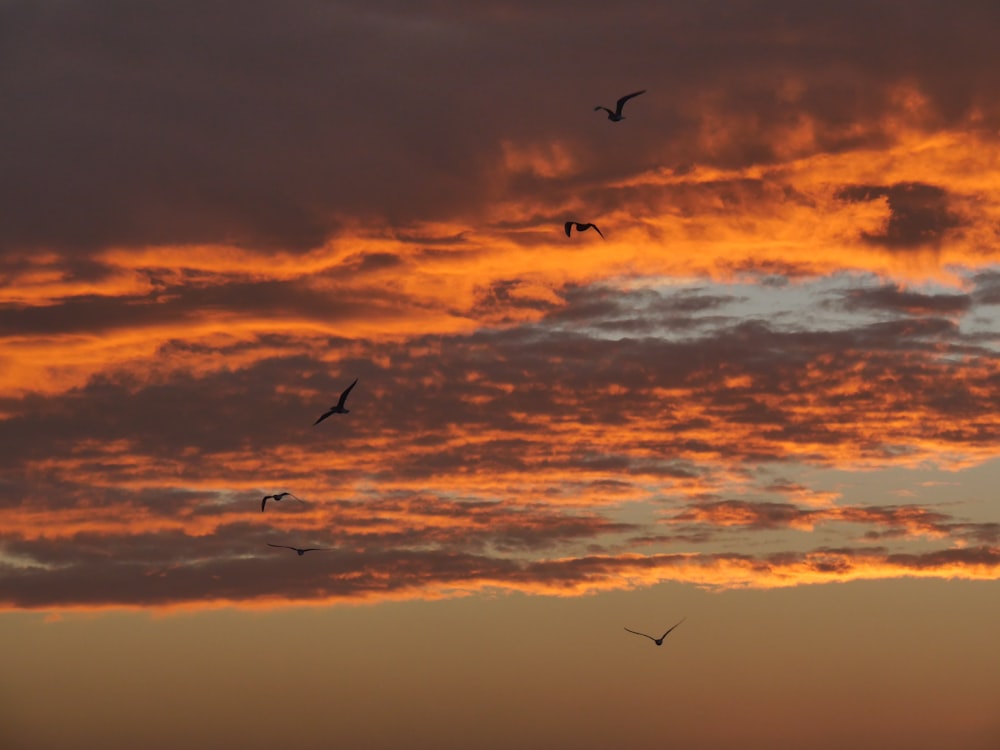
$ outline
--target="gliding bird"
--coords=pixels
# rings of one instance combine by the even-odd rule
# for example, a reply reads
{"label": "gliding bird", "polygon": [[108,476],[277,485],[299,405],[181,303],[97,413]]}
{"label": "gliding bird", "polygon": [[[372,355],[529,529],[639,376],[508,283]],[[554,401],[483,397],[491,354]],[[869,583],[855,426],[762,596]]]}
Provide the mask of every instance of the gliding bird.
{"label": "gliding bird", "polygon": [[277,548],[283,548],[295,551],[300,556],[304,555],[307,551],[321,551],[331,549],[329,548],[299,548],[283,545],[277,545],[270,543],[266,543],[270,546]]}
{"label": "gliding bird", "polygon": [[282,492],[276,494],[263,496],[261,506],[261,512],[265,510],[266,503],[270,498],[277,502],[283,499],[284,497],[289,496],[304,504],[306,502],[289,492]]}
{"label": "gliding bird", "polygon": [[658,639],[643,633],[625,628],[628,632],[646,637],[653,641],[657,646],[661,646],[664,640],[669,633],[687,618],[684,618],[669,629]]}
{"label": "gliding bird", "polygon": [[572,221],[567,221],[564,225],[564,229],[567,237],[571,236],[571,229],[575,227],[578,233],[586,230],[592,228],[604,239],[604,235],[603,234],[596,224],[590,223],[583,223]]}
{"label": "gliding bird", "polygon": [[344,390],[340,396],[338,403],[330,408],[327,412],[320,416],[316,421],[313,426],[318,424],[333,414],[345,414],[350,412],[344,406],[348,395],[358,381],[357,377],[348,388]]}
{"label": "gliding bird", "polygon": [[628,100],[641,94],[645,93],[645,90],[641,90],[622,97],[617,100],[615,111],[599,105],[594,108],[594,111],[603,110],[607,112],[609,120],[615,122],[625,119],[622,113],[623,106]]}

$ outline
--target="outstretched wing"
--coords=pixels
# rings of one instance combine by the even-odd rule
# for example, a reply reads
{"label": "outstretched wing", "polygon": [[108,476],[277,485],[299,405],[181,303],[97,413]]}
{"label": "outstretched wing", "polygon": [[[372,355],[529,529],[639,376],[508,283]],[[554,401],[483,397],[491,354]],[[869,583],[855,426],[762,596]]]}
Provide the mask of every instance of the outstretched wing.
{"label": "outstretched wing", "polygon": [[293,493],[290,492],[286,495],[290,496],[295,499],[299,502],[303,504],[308,504],[303,500],[297,496]]}
{"label": "outstretched wing", "polygon": [[334,413],[335,413],[333,409],[330,409],[316,420],[313,425],[314,426],[318,425],[319,423],[323,421]]}
{"label": "outstretched wing", "polygon": [[639,95],[643,94],[647,90],[641,90],[624,96],[618,99],[616,105],[616,114],[620,116],[624,105],[628,100]]}
{"label": "outstretched wing", "polygon": [[267,495],[269,496],[264,496],[261,503],[261,512],[264,512],[267,500],[273,496]]}
{"label": "outstretched wing", "polygon": [[603,234],[596,224],[592,224],[587,225],[592,228],[604,239],[604,235]]}
{"label": "outstretched wing", "polygon": [[288,549],[295,551],[299,551],[296,548],[284,545],[278,545],[270,543],[266,543],[271,547]]}
{"label": "outstretched wing", "polygon": [[357,377],[348,388],[343,391],[338,401],[337,408],[340,409],[344,407],[348,395],[358,381]]}
{"label": "outstretched wing", "polygon": [[565,233],[567,237],[571,236],[571,230],[573,226],[574,222],[570,221],[565,221],[564,227]]}
{"label": "outstretched wing", "polygon": [[656,638],[655,640],[653,637],[643,633],[636,631],[630,629],[626,627],[625,630],[631,633],[638,635],[643,636],[652,640],[655,642]]}
{"label": "outstretched wing", "polygon": [[664,638],[674,629],[680,624],[686,620],[686,617],[680,621],[666,631],[663,635],[660,640]]}

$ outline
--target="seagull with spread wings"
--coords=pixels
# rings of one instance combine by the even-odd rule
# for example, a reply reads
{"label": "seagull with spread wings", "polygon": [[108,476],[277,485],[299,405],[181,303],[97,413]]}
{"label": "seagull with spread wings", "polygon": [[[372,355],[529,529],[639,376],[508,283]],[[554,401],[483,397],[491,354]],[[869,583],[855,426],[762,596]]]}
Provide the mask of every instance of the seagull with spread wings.
{"label": "seagull with spread wings", "polygon": [[643,636],[653,641],[657,646],[661,646],[664,640],[668,634],[680,624],[686,620],[686,618],[684,618],[666,631],[663,635],[658,638],[636,631],[626,628],[624,629],[627,631],[634,634]]}
{"label": "seagull with spread wings", "polygon": [[628,100],[645,93],[645,89],[636,92],[626,95],[618,99],[616,103],[616,107],[614,111],[606,107],[599,105],[594,108],[594,111],[603,110],[607,113],[609,121],[617,122],[626,119],[622,113],[623,107]]}
{"label": "seagull with spread wings", "polygon": [[603,234],[596,224],[590,223],[584,223],[572,221],[566,221],[564,225],[564,229],[567,237],[571,236],[571,231],[574,227],[578,233],[593,228],[604,240],[604,236]]}
{"label": "seagull with spread wings", "polygon": [[333,414],[344,414],[349,413],[349,410],[345,408],[345,403],[349,393],[358,382],[358,378],[356,378],[342,393],[337,404],[331,407],[327,412],[322,415],[314,422],[314,426],[318,424]]}
{"label": "seagull with spread wings", "polygon": [[282,500],[285,497],[291,497],[303,504],[306,502],[299,498],[291,492],[283,492],[264,496],[261,503],[261,512],[264,512],[267,500],[271,499],[277,502]]}
{"label": "seagull with spread wings", "polygon": [[288,549],[296,552],[300,556],[304,555],[306,552],[313,551],[322,551],[331,549],[329,548],[298,548],[290,546],[267,543],[271,547]]}

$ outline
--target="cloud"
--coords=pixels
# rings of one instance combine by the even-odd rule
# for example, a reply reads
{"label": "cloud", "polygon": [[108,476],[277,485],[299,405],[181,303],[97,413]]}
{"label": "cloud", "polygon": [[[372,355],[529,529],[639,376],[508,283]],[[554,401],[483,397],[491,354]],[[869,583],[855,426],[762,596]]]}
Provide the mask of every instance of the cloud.
{"label": "cloud", "polygon": [[[375,341],[281,335],[206,345],[181,337],[151,360],[106,369],[78,389],[0,400],[5,472],[3,558],[13,575],[10,606],[214,606],[212,602],[319,601],[359,597],[440,596],[494,587],[567,594],[668,579],[715,586],[768,586],[895,575],[990,576],[996,571],[975,558],[928,562],[920,545],[996,546],[997,523],[956,518],[924,505],[842,504],[836,492],[814,490],[795,476],[796,465],[850,469],[936,465],[954,470],[995,456],[997,356],[966,337],[952,320],[930,317],[871,322],[856,320],[835,329],[734,317],[743,297],[712,288],[619,290],[603,285],[560,289],[559,303],[539,321],[457,335],[422,335]],[[271,566],[299,563],[271,556],[265,542],[331,547],[305,580],[285,590]],[[867,539],[888,545],[876,555],[786,552],[792,536],[815,531],[851,542]],[[313,419],[356,376],[350,414],[312,428]],[[261,495],[290,489],[311,503],[258,511]],[[757,545],[748,532],[767,531],[777,551],[732,557],[732,545]],[[782,479],[762,479],[749,467],[779,465]],[[913,566],[889,561],[894,554],[918,555]],[[519,289],[514,284],[495,291],[497,301]]]}
{"label": "cloud", "polygon": [[[0,245],[80,254],[102,247],[224,243],[261,250],[314,248],[362,218],[402,228],[416,220],[464,220],[473,226],[501,199],[533,192],[532,198],[634,173],[653,164],[682,168],[696,163],[731,168],[884,145],[908,122],[931,131],[976,121],[984,131],[997,121],[993,40],[987,32],[996,13],[982,6],[947,10],[925,5],[916,23],[910,9],[854,4],[850,13],[781,3],[770,11],[636,2],[623,9],[487,4],[472,10],[447,3],[419,11],[393,4],[291,2],[278,11],[266,2],[244,2],[237,25],[226,2],[151,2],[140,11],[116,0],[77,5],[48,1],[5,5],[3,100],[17,103],[2,125],[4,174],[0,178],[0,198],[9,208]],[[940,232],[949,214],[891,187],[900,206],[880,242],[898,247]],[[628,121],[612,125],[591,110],[639,84],[650,89]],[[631,137],[611,145],[625,126]],[[634,17],[656,19],[637,27]]]}
{"label": "cloud", "polygon": [[848,310],[859,310],[866,309],[911,315],[952,315],[963,314],[971,307],[973,300],[969,294],[929,294],[901,289],[898,285],[885,285],[875,288],[850,289],[845,293],[843,304]]}
{"label": "cloud", "polygon": [[885,198],[889,208],[889,216],[884,228],[877,232],[862,232],[865,241],[893,249],[906,249],[939,244],[947,231],[962,226],[961,218],[949,209],[947,192],[939,186],[917,183],[905,183],[888,186],[861,185],[842,188],[836,195],[839,199],[851,202],[871,201]]}
{"label": "cloud", "polygon": [[787,528],[809,533],[819,525],[835,523],[854,524],[870,528],[863,532],[863,539],[872,540],[902,538],[952,539],[961,544],[972,541],[982,544],[997,542],[998,524],[992,522],[978,523],[960,521],[945,513],[925,508],[915,504],[886,506],[833,506],[818,508],[804,508],[793,504],[765,501],[724,500],[689,504],[684,510],[666,519],[670,525],[680,525],[686,534],[701,533],[703,541],[711,540],[714,530],[735,528],[761,531]]}
{"label": "cloud", "polygon": [[[956,466],[992,455],[996,413],[993,397],[998,365],[994,352],[966,340],[953,322],[934,317],[859,324],[838,330],[812,330],[733,319],[721,313],[732,295],[643,291],[615,295],[600,287],[567,291],[565,304],[540,322],[453,336],[415,336],[398,341],[362,342],[319,336],[218,337],[201,344],[178,328],[177,338],[148,357],[104,365],[101,375],[62,393],[0,399],[0,434],[10,448],[0,459],[10,470],[68,476],[95,483],[157,481],[162,472],[183,470],[187,482],[231,482],[239,475],[336,478],[397,475],[412,481],[499,473],[520,487],[519,471],[560,478],[578,470],[597,480],[625,472],[703,491],[709,472],[732,470],[745,461],[804,461],[820,465],[915,465],[923,461]],[[312,423],[353,378],[360,377],[351,416],[311,428]],[[329,314],[356,302],[331,300]],[[47,357],[66,353],[59,343]]]}
{"label": "cloud", "polygon": [[157,566],[105,559],[54,568],[22,567],[5,570],[5,585],[0,595],[3,604],[24,609],[247,606],[322,603],[358,600],[454,596],[489,590],[565,596],[650,585],[664,581],[680,581],[710,588],[769,588],[897,577],[961,578],[971,580],[994,580],[1000,572],[1000,550],[984,546],[909,554],[889,554],[878,548],[819,549],[802,553],[784,553],[761,557],[726,554],[597,555],[525,562],[514,559],[431,550],[385,550],[359,554],[340,551],[314,553],[303,558],[280,554],[207,559]]}
{"label": "cloud", "polygon": [[986,305],[996,305],[1000,304],[1000,272],[991,270],[976,274],[973,280],[975,284],[975,288],[973,296],[977,304]]}
{"label": "cloud", "polygon": [[[708,585],[784,585],[873,575],[992,576],[996,524],[946,516],[929,504],[844,503],[839,493],[802,480],[803,471],[974,467],[995,455],[1000,375],[992,324],[1000,210],[992,175],[1000,110],[992,7],[849,3],[849,11],[782,1],[766,9],[725,4],[445,2],[417,10],[404,3],[245,2],[234,24],[231,3],[99,0],[83,5],[46,0],[0,6],[0,100],[15,104],[0,122],[0,343],[0,426],[4,563],[11,572],[10,606],[174,605],[453,594],[490,588],[576,593],[669,578]],[[810,528],[848,544],[867,537],[886,548],[782,551]],[[270,534],[337,547],[316,559],[269,555]],[[290,488],[313,505],[254,515],[261,494]],[[610,123],[591,108],[645,86],[625,123]],[[356,376],[351,416],[311,424]],[[563,220],[597,220],[608,237],[565,238]]]}

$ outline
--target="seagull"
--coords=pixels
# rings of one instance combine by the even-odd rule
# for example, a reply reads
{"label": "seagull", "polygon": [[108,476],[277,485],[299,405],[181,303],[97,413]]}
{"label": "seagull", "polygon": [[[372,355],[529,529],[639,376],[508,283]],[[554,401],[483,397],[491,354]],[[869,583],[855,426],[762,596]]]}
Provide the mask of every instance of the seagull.
{"label": "seagull", "polygon": [[625,119],[622,113],[623,106],[628,100],[641,94],[645,93],[645,90],[641,90],[622,97],[617,100],[615,112],[608,108],[599,105],[594,108],[594,111],[603,110],[607,112],[609,120],[615,122]]}
{"label": "seagull", "polygon": [[686,620],[686,618],[684,618],[669,629],[658,639],[643,633],[625,628],[628,632],[646,637],[652,640],[657,646],[661,646],[664,640],[668,634],[680,624]]}
{"label": "seagull", "polygon": [[277,548],[282,548],[292,550],[296,552],[300,556],[304,555],[306,552],[313,551],[323,551],[331,548],[299,548],[283,545],[277,545],[270,543],[266,543],[270,546]]}
{"label": "seagull", "polygon": [[314,422],[314,426],[318,424],[331,415],[339,413],[344,414],[349,413],[349,410],[344,407],[348,395],[358,381],[357,377],[348,388],[344,390],[340,396],[338,403],[321,416]]}
{"label": "seagull", "polygon": [[266,503],[270,498],[277,502],[283,499],[284,497],[289,496],[297,500],[301,503],[305,504],[305,502],[290,492],[283,492],[264,496],[261,504],[261,512],[265,510]]}
{"label": "seagull", "polygon": [[571,230],[574,226],[579,233],[586,230],[592,228],[603,238],[605,237],[596,224],[590,223],[583,223],[571,221],[567,221],[564,225],[564,229],[568,238],[571,234]]}

